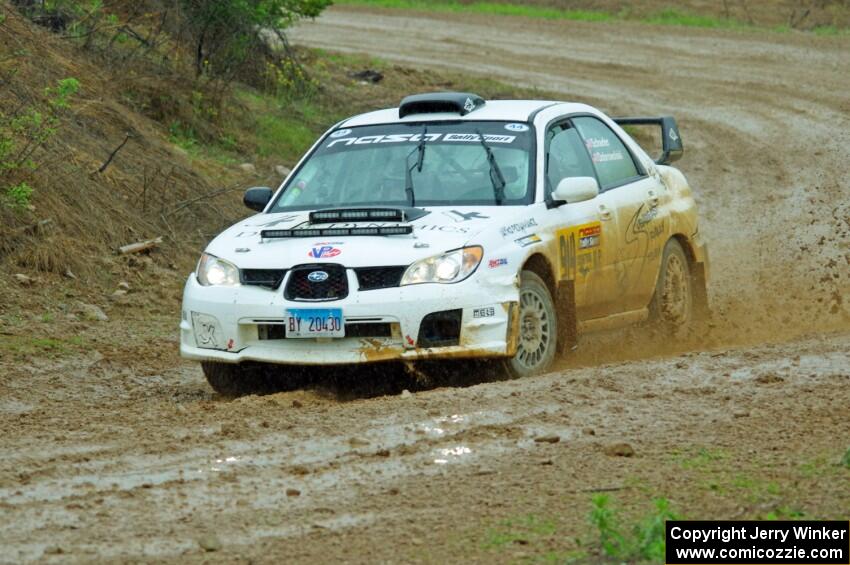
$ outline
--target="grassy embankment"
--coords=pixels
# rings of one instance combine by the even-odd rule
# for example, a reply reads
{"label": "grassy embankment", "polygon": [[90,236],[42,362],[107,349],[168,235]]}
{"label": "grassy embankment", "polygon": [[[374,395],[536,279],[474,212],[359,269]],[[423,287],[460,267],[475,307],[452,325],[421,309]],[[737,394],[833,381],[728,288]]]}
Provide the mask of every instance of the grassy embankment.
{"label": "grassy embankment", "polygon": [[[750,30],[765,29],[777,32],[789,32],[793,28],[787,23],[759,23],[733,16],[725,17],[704,9],[701,5],[690,6],[686,3],[676,3],[647,10],[624,8],[617,11],[607,11],[599,9],[571,9],[552,7],[549,2],[514,3],[510,2],[488,2],[448,0],[337,0],[337,4],[451,13],[458,14],[479,14],[505,16],[517,16],[550,20],[564,20],[588,22],[614,22],[629,21],[660,25],[682,26],[712,29],[745,29]],[[818,35],[827,36],[850,33],[850,29],[830,23],[817,23],[803,29]],[[845,21],[847,8],[835,8],[842,11],[836,20]]]}

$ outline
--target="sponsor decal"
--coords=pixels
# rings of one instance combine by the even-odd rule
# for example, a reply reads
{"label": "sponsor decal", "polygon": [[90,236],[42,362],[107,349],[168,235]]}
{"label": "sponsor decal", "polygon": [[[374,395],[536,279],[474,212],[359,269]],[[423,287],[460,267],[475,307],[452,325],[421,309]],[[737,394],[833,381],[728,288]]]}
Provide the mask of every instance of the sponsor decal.
{"label": "sponsor decal", "polygon": [[610,140],[606,138],[599,137],[597,138],[589,138],[585,140],[585,144],[588,149],[592,149],[605,148],[610,146]]}
{"label": "sponsor decal", "polygon": [[464,110],[467,112],[471,112],[475,107],[473,100],[469,97],[468,96],[464,104]]}
{"label": "sponsor decal", "polygon": [[526,247],[542,241],[540,237],[536,234],[532,234],[515,240],[515,241],[520,247]]}
{"label": "sponsor decal", "polygon": [[658,220],[659,209],[656,205],[648,209],[646,204],[641,204],[636,210],[629,221],[624,234],[624,244],[621,251],[625,259],[639,260],[640,263],[636,271],[632,269],[617,269],[617,283],[621,289],[627,288],[633,280],[640,280],[646,267],[659,257],[664,239],[663,237],[668,231],[667,223],[664,219]]}
{"label": "sponsor decal", "polygon": [[447,233],[460,233],[458,234],[468,233],[470,228],[466,227],[447,225],[429,225],[419,225],[415,226],[415,230],[422,231],[437,231]]}
{"label": "sponsor decal", "polygon": [[317,283],[326,281],[329,277],[328,273],[324,271],[314,271],[309,273],[307,277],[310,282]]}
{"label": "sponsor decal", "polygon": [[[335,138],[325,146],[329,148],[341,143],[346,146],[385,143],[418,143],[423,136],[420,132],[413,134],[402,134],[372,135],[359,137]],[[423,135],[428,143],[440,140],[447,142],[480,143],[480,136],[476,133],[430,133]],[[516,136],[485,134],[483,139],[492,144],[510,144],[516,140]]]}
{"label": "sponsor decal", "polygon": [[508,262],[507,258],[498,258],[494,259],[490,259],[488,264],[489,268],[497,268],[508,264]]}
{"label": "sponsor decal", "polygon": [[679,137],[676,132],[673,128],[670,128],[669,133],[668,131],[668,136],[671,140],[675,142],[678,141]]}
{"label": "sponsor decal", "polygon": [[495,307],[487,307],[483,308],[473,309],[473,318],[480,318],[491,317],[495,316]]}
{"label": "sponsor decal", "polygon": [[504,126],[507,131],[524,132],[529,130],[529,126],[525,124],[519,123],[511,123]]}
{"label": "sponsor decal", "polygon": [[615,151],[607,153],[596,152],[592,153],[592,161],[595,163],[602,163],[614,161],[619,161],[625,158],[621,151]]}
{"label": "sponsor decal", "polygon": [[655,206],[648,210],[638,215],[636,222],[637,227],[641,228],[645,226],[657,217],[658,212],[658,208]]}
{"label": "sponsor decal", "polygon": [[284,223],[290,222],[299,218],[299,215],[286,215],[278,218],[272,221],[258,224],[245,224],[244,227],[257,227],[270,228],[278,225]]}
{"label": "sponsor decal", "polygon": [[[449,133],[444,135],[443,141],[448,142],[461,142],[480,143],[480,136],[476,133]],[[516,139],[516,136],[498,135],[489,135],[485,134],[484,137],[488,143],[510,143]]]}
{"label": "sponsor decal", "polygon": [[[444,225],[418,224],[413,226],[415,231],[437,231],[447,233],[465,234],[469,232],[470,228],[456,225]],[[366,227],[371,228],[386,227],[390,227],[410,224],[401,224],[388,222],[351,223],[341,222],[322,225],[325,228],[357,228]],[[294,230],[309,229],[314,229],[307,221],[290,228]],[[340,241],[329,245],[342,245]]]}
{"label": "sponsor decal", "polygon": [[410,335],[406,335],[405,338],[409,346],[413,346],[415,345],[415,341],[414,340]]}
{"label": "sponsor decal", "polygon": [[337,257],[341,253],[341,249],[328,245],[324,245],[326,246],[314,247],[308,252],[308,256],[316,259]]}
{"label": "sponsor decal", "polygon": [[452,219],[456,222],[463,222],[471,220],[484,219],[489,219],[489,217],[483,215],[478,212],[466,212],[466,213],[456,210],[452,210],[448,212],[444,212],[444,215]]}
{"label": "sponsor decal", "polygon": [[532,227],[536,227],[538,224],[534,218],[530,218],[521,222],[513,224],[500,228],[501,235],[504,237],[525,231]]}
{"label": "sponsor decal", "polygon": [[588,227],[579,229],[579,249],[584,250],[599,246],[601,231],[601,226],[597,225],[595,225]]}
{"label": "sponsor decal", "polygon": [[350,134],[352,130],[350,129],[342,129],[331,133],[328,137],[335,138],[343,137]]}
{"label": "sponsor decal", "polygon": [[600,222],[593,222],[560,230],[556,234],[559,246],[559,268],[561,280],[576,280],[580,276],[583,280],[587,275],[601,267],[601,255],[602,231]]}

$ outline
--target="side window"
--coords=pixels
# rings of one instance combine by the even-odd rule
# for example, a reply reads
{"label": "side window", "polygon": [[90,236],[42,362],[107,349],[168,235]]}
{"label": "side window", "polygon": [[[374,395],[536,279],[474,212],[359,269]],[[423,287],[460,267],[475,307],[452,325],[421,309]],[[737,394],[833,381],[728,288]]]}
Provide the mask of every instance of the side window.
{"label": "side window", "polygon": [[578,132],[568,123],[553,126],[547,133],[548,146],[546,164],[547,162],[546,177],[549,191],[554,190],[563,178],[583,176],[595,177],[594,170],[587,153],[582,145]]}
{"label": "side window", "polygon": [[581,117],[572,119],[579,132],[593,163],[603,190],[621,184],[630,179],[640,176],[631,154],[625,146],[609,127],[598,119],[590,117]]}

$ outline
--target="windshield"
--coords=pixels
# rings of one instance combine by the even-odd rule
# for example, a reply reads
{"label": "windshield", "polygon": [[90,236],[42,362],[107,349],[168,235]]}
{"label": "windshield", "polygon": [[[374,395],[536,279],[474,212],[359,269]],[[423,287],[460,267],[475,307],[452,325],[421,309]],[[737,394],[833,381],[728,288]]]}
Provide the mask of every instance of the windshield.
{"label": "windshield", "polygon": [[[417,206],[496,205],[504,181],[502,205],[526,205],[533,197],[530,161],[532,152],[533,136],[529,126],[522,123],[457,121],[456,122],[396,124],[358,127],[338,130],[330,134],[286,183],[283,191],[269,211],[274,212],[332,207],[381,205],[404,206],[411,203],[406,171],[412,167],[410,178]],[[481,133],[492,153],[501,178],[495,173],[477,132]],[[420,170],[416,163],[424,131],[425,143]]]}

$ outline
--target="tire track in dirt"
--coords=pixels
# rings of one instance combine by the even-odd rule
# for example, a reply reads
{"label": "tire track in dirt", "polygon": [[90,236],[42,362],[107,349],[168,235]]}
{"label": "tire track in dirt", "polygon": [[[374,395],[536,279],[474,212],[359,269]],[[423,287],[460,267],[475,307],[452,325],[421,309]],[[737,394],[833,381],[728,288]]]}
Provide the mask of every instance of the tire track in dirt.
{"label": "tire track in dirt", "polygon": [[[432,526],[437,539],[471,516],[480,519],[499,509],[490,508],[491,485],[547,500],[571,517],[570,501],[595,488],[622,487],[631,474],[662,465],[676,449],[690,450],[695,442],[757,454],[765,443],[783,446],[797,454],[825,447],[799,431],[828,428],[838,438],[850,435],[842,410],[847,400],[835,392],[850,383],[850,334],[786,345],[682,355],[676,358],[603,365],[529,379],[423,392],[404,398],[394,396],[337,402],[333,387],[220,402],[209,394],[193,366],[167,372],[153,395],[148,383],[128,375],[89,400],[113,406],[133,428],[119,430],[111,418],[86,423],[84,433],[56,430],[33,414],[0,417],[0,431],[30,438],[30,445],[10,446],[0,464],[0,509],[11,518],[0,525],[4,557],[14,561],[38,559],[46,548],[58,546],[76,558],[121,558],[143,554],[150,558],[195,555],[198,535],[212,531],[235,555],[267,557],[267,543],[310,559],[325,558],[325,548],[304,543],[316,530],[346,536],[377,529],[397,538],[411,520]],[[626,441],[641,455],[634,464],[604,454],[608,448]],[[41,391],[52,373],[32,366],[30,387]],[[59,417],[69,416],[80,409],[57,403],[50,408]],[[103,375],[93,372],[77,377],[82,385],[101,381]],[[367,555],[379,536],[353,543]],[[779,422],[791,411],[801,420],[791,429]],[[846,490],[826,507],[850,504]],[[774,421],[760,437],[748,437],[750,430]],[[456,499],[449,494],[464,485],[468,492]],[[545,473],[526,485],[522,478]],[[47,431],[54,440],[34,440]]]}

